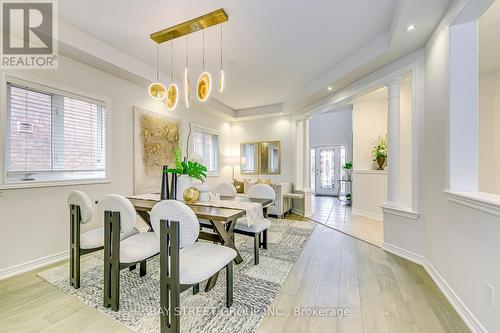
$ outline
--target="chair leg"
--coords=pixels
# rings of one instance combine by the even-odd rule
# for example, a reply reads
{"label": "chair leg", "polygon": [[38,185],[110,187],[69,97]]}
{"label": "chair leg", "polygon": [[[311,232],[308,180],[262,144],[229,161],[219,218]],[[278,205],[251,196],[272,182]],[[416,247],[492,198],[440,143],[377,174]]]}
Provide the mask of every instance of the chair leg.
{"label": "chair leg", "polygon": [[104,297],[103,306],[109,308],[110,306],[112,310],[117,311],[119,310],[119,294],[120,274],[119,251],[119,244],[120,240],[119,236],[120,224],[120,217],[119,213],[105,211],[104,224],[105,227],[104,234]]}
{"label": "chair leg", "polygon": [[197,284],[193,285],[193,295],[195,295],[199,293],[199,290],[200,286],[198,282]]}
{"label": "chair leg", "polygon": [[70,285],[76,289],[80,288],[80,228],[81,216],[80,207],[76,205],[71,205],[70,208]]}
{"label": "chair leg", "polygon": [[259,236],[260,235],[256,234],[254,236],[254,261],[255,265],[258,265],[259,263],[259,247],[260,249],[259,242]]}
{"label": "chair leg", "polygon": [[144,260],[140,262],[140,277],[142,277],[146,275],[147,266],[147,262],[148,261]]}
{"label": "chair leg", "polygon": [[268,238],[267,229],[265,229],[262,233],[263,237],[263,241],[262,243],[263,249],[267,249],[268,247]]}
{"label": "chair leg", "polygon": [[226,307],[229,308],[232,306],[233,302],[233,262],[231,261],[226,267]]}

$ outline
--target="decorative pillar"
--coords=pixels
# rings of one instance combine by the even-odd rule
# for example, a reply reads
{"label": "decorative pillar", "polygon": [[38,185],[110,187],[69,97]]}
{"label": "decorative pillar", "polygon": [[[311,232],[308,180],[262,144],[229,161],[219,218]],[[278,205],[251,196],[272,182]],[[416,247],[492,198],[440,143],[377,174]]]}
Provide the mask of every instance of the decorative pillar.
{"label": "decorative pillar", "polygon": [[309,134],[310,117],[303,118],[303,157],[302,161],[303,167],[303,183],[304,205],[304,216],[311,216],[311,199],[310,176],[310,163],[311,165],[310,156],[310,132]]}
{"label": "decorative pillar", "polygon": [[303,187],[303,162],[302,164],[303,156],[303,133],[304,135],[303,126],[303,120],[296,120],[296,130],[295,134],[296,140],[296,158],[295,162],[296,166],[296,174],[294,188],[297,190],[301,190]]}
{"label": "decorative pillar", "polygon": [[387,126],[388,138],[388,183],[387,202],[392,206],[398,206],[401,200],[400,191],[400,130],[401,84],[402,80],[400,78],[396,78],[388,84],[388,122]]}
{"label": "decorative pillar", "polygon": [[303,184],[304,190],[310,191],[310,167],[311,163],[310,158],[310,136],[309,129],[310,121],[310,117],[308,117],[303,120],[304,125],[303,128],[304,135],[303,133],[303,147],[304,151],[303,156],[304,156],[303,161],[304,165],[303,166]]}

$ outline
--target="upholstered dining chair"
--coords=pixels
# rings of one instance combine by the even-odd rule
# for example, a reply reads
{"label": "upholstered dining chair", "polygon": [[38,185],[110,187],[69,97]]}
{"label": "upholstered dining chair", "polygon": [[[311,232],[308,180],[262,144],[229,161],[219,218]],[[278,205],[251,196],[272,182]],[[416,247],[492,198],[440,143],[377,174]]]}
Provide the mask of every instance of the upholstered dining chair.
{"label": "upholstered dining chair", "polygon": [[151,211],[151,221],[153,229],[160,239],[160,302],[161,308],[160,317],[161,333],[180,332],[180,317],[176,310],[180,308],[180,293],[192,287],[195,295],[199,290],[199,283],[208,279],[226,267],[226,307],[231,307],[233,300],[233,260],[237,254],[235,250],[226,246],[213,244],[197,240],[199,235],[199,222],[193,211],[182,202],[171,200],[165,200],[156,204]]}
{"label": "upholstered dining chair", "polygon": [[134,267],[140,263],[140,277],[146,276],[146,265],[147,259],[159,254],[160,246],[159,238],[152,232],[142,232],[121,240],[121,235],[128,232],[133,228],[136,221],[136,212],[131,202],[122,195],[110,194],[101,199],[98,203],[98,214],[104,214],[104,306],[110,308],[115,311],[119,311],[120,275],[122,269]]}
{"label": "upholstered dining chair", "polygon": [[237,195],[237,192],[235,187],[233,184],[225,182],[221,183],[220,183],[214,188],[214,192],[219,194],[222,196],[226,196],[233,197]]}
{"label": "upholstered dining chair", "polygon": [[[67,199],[70,211],[70,285],[77,289],[80,287],[80,257],[87,254],[103,249],[104,243],[104,228],[100,227],[81,234],[81,224],[86,224],[94,221],[94,206],[88,196],[82,191],[75,190],[70,192]],[[133,228],[122,234],[119,236],[124,239],[138,233],[137,229]]]}
{"label": "upholstered dining chair", "polygon": [[[267,217],[267,206],[264,207],[264,218],[256,220],[252,224],[248,225],[246,216],[237,220],[235,227],[234,232],[240,234],[253,237],[254,239],[254,261],[255,265],[259,265],[259,253],[260,247],[267,250],[267,229],[271,226],[271,222]],[[257,184],[252,186],[248,192],[248,198],[268,199],[274,202],[275,198],[275,191],[269,184]]]}

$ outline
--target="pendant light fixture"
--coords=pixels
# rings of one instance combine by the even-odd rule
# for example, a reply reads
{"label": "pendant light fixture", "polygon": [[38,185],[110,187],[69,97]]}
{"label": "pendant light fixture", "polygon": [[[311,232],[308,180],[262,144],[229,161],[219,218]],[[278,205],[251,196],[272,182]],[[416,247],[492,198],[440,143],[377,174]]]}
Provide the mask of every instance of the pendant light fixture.
{"label": "pendant light fixture", "polygon": [[176,108],[178,100],[178,88],[176,84],[174,83],[173,66],[173,43],[171,40],[171,58],[171,83],[168,88],[167,93],[166,102],[167,108],[171,111],[172,111]]}
{"label": "pendant light fixture", "polygon": [[186,108],[190,108],[190,91],[189,70],[189,64],[188,43],[188,37],[186,34],[186,42],[185,59],[186,65],[185,63],[184,78],[184,88],[185,102]]}
{"label": "pendant light fixture", "polygon": [[220,69],[219,88],[219,92],[222,93],[224,89],[224,80],[223,61],[223,33],[222,28],[223,24],[220,24]]}
{"label": "pendant light fixture", "polygon": [[205,35],[204,30],[202,31],[203,35],[203,71],[198,80],[197,87],[197,95],[198,99],[202,102],[206,101],[210,95],[211,91],[211,78],[209,73],[205,71],[205,42],[204,44],[205,39]]}
{"label": "pendant light fixture", "polygon": [[167,94],[167,91],[165,87],[162,83],[159,82],[159,45],[157,42],[156,47],[156,78],[155,82],[151,83],[149,87],[149,92],[150,96],[156,100],[164,100]]}

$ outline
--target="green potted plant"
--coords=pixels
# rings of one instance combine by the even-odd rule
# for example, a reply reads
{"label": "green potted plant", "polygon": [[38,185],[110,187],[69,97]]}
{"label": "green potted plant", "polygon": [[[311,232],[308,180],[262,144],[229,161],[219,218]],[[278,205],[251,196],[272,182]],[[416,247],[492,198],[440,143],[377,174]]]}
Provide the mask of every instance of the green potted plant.
{"label": "green potted plant", "polygon": [[384,168],[383,167],[386,161],[388,154],[387,135],[383,135],[385,136],[379,136],[376,142],[373,146],[372,149],[372,153],[374,160],[375,161],[376,161],[378,165],[378,169],[376,170],[384,170]]}
{"label": "green potted plant", "polygon": [[346,162],[343,166],[344,173],[343,178],[343,180],[351,180],[353,164],[351,160],[350,162]]}

